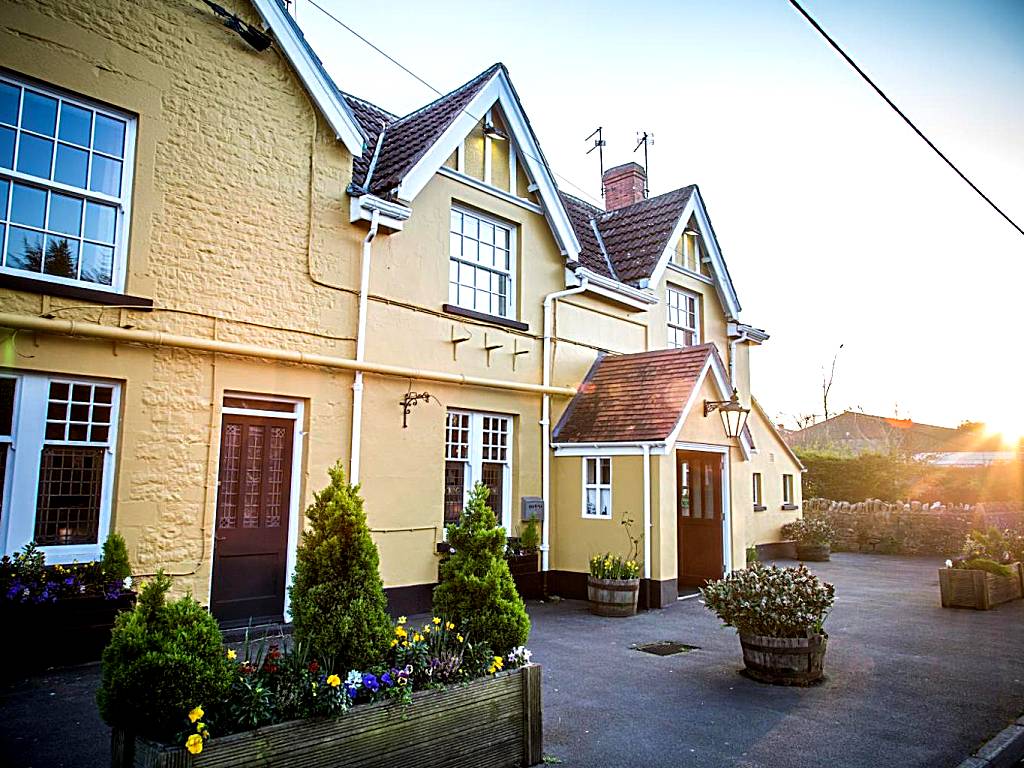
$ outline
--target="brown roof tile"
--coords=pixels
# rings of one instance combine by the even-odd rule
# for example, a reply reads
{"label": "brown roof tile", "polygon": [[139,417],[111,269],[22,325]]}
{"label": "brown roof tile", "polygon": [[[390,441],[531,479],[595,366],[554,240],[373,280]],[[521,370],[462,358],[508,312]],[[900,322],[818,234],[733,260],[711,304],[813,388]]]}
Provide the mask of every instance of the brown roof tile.
{"label": "brown roof tile", "polygon": [[603,356],[596,361],[556,427],[553,438],[555,443],[593,443],[647,441],[662,441],[670,436],[695,388],[699,385],[700,375],[709,357],[715,357],[720,368],[721,361],[713,343],[685,348],[664,350],[634,354]]}

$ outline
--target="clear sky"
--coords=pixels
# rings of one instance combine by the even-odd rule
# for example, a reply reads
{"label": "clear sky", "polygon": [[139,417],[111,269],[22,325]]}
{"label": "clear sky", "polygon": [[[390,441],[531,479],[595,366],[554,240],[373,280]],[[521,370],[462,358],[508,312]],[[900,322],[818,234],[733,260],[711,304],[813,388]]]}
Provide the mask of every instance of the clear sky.
{"label": "clear sky", "polygon": [[[596,153],[586,157],[586,135],[603,125],[608,166],[632,160],[637,131],[651,131],[650,186],[654,195],[694,182],[700,185],[743,306],[741,320],[769,330],[773,337],[753,354],[753,389],[770,415],[791,424],[797,414],[821,413],[821,378],[842,343],[829,405],[951,426],[970,418],[1024,433],[1024,350],[1018,330],[1024,283],[1024,239],[935,156],[785,0],[582,2],[439,2],[316,0],[435,86],[447,92],[496,61],[505,62],[553,170],[596,196],[600,191]],[[1018,223],[1024,223],[1024,0],[806,0],[803,5],[937,144]],[[402,115],[435,98],[431,91],[375,53],[305,0],[298,0],[298,21],[340,87]]]}

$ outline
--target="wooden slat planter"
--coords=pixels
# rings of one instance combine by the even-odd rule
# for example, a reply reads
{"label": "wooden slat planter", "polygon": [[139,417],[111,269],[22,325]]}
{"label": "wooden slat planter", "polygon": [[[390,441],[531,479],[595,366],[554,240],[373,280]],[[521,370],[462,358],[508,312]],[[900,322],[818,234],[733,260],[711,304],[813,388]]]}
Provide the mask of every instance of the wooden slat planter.
{"label": "wooden slat planter", "polygon": [[753,678],[762,682],[780,685],[808,685],[823,677],[823,664],[827,643],[827,636],[815,634],[805,638],[778,638],[748,635],[740,635],[740,639],[746,671]]}
{"label": "wooden slat planter", "polygon": [[596,615],[614,617],[624,617],[631,616],[636,613],[640,579],[599,579],[588,575],[588,595],[591,612]]}
{"label": "wooden slat planter", "polygon": [[823,545],[819,545],[803,544],[797,543],[796,547],[797,559],[801,561],[819,562],[830,561],[831,546],[827,544]]}
{"label": "wooden slat planter", "polygon": [[989,610],[1002,603],[1021,598],[1024,594],[1024,566],[1020,563],[1013,563],[1008,566],[1014,571],[1010,577],[1004,577],[980,570],[945,568],[939,570],[939,581],[942,607],[960,607],[981,610]]}
{"label": "wooden slat planter", "polygon": [[523,599],[541,599],[545,598],[544,575],[540,570],[539,563],[539,552],[532,553],[516,555],[508,558],[509,568],[518,592]]}
{"label": "wooden slat planter", "polygon": [[112,735],[113,768],[236,768],[262,766],[353,768],[410,765],[420,768],[454,768],[464,766],[484,768],[507,768],[536,765],[542,760],[541,666],[533,664],[446,690],[416,692],[407,708],[393,703],[358,705],[337,718],[294,721],[221,737],[209,738],[201,754],[193,756],[182,746],[160,745],[141,738],[133,739],[116,729]]}

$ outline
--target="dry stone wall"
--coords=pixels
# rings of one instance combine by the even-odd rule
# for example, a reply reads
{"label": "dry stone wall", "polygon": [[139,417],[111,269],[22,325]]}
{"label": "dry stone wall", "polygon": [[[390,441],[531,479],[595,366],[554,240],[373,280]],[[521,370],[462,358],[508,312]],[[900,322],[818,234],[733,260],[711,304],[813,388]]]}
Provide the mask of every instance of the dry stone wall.
{"label": "dry stone wall", "polygon": [[1013,503],[958,504],[924,503],[916,501],[891,503],[871,499],[860,502],[837,501],[815,498],[803,501],[803,512],[806,517],[822,517],[828,520],[836,530],[838,538],[832,548],[838,551],[854,551],[949,556],[959,553],[966,535],[972,530],[992,527],[1024,530],[1024,508]]}

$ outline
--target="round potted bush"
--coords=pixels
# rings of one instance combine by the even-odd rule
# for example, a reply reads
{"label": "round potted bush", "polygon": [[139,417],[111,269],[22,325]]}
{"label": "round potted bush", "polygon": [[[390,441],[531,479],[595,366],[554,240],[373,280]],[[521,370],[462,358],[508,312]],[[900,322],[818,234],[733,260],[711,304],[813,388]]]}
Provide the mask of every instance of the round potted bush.
{"label": "round potted bush", "polygon": [[823,624],[834,602],[834,586],[819,580],[803,564],[792,568],[766,567],[756,563],[747,568],[732,572],[720,580],[709,583],[701,591],[704,604],[728,626],[734,627],[739,635],[747,674],[758,681],[782,685],[808,685],[822,678],[827,639]]}
{"label": "round potted bush", "polygon": [[834,528],[825,520],[818,518],[800,519],[787,524],[782,527],[782,533],[785,539],[792,539],[796,541],[797,556],[799,560],[819,562],[830,560],[831,546],[836,536]]}
{"label": "round potted bush", "polygon": [[594,555],[589,561],[588,596],[591,613],[602,616],[623,617],[635,615],[638,602],[640,564],[638,558],[639,539],[633,537],[630,527],[634,521],[627,516],[622,522],[631,546],[629,555],[624,556],[607,553]]}

